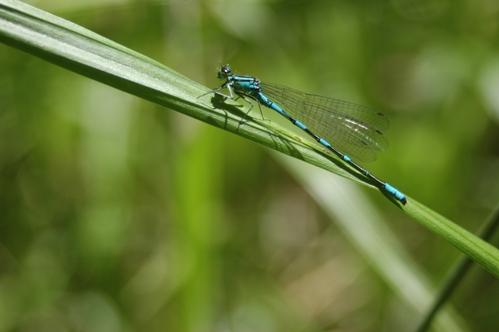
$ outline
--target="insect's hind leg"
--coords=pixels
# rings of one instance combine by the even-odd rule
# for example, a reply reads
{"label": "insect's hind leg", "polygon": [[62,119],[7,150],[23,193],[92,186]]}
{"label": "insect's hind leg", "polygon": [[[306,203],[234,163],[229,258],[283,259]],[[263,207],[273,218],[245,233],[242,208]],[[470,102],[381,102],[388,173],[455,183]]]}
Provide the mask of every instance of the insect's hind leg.
{"label": "insect's hind leg", "polygon": [[239,122],[238,128],[250,120],[248,119],[252,117],[249,114],[252,110],[254,106],[254,105],[250,98],[247,96],[243,94],[237,94],[236,92],[236,96],[232,99],[236,101],[242,98],[245,101],[249,104],[249,106],[248,110],[243,112],[245,116],[246,117],[241,117],[241,119]]}
{"label": "insect's hind leg", "polygon": [[239,123],[238,128],[243,124],[247,123],[250,119],[255,119],[255,117],[250,116],[249,113],[253,110],[254,106],[253,100],[254,101],[256,102],[260,112],[262,121],[271,121],[269,120],[264,118],[260,103],[258,101],[256,98],[250,95],[242,94],[236,94],[235,100],[237,100],[241,98],[245,101],[250,105],[247,111],[244,112],[246,118],[242,118]]}
{"label": "insect's hind leg", "polygon": [[252,110],[253,106],[254,106],[252,101],[256,102],[256,103],[258,107],[262,122],[263,121],[271,121],[265,118],[262,111],[261,104],[257,98],[253,96],[249,95],[241,95],[241,96],[244,100],[252,105],[248,112],[245,114],[247,114]]}
{"label": "insect's hind leg", "polygon": [[257,103],[261,117],[262,121],[271,121],[267,119],[266,120],[263,114],[262,107],[261,109],[261,105],[257,100]]}

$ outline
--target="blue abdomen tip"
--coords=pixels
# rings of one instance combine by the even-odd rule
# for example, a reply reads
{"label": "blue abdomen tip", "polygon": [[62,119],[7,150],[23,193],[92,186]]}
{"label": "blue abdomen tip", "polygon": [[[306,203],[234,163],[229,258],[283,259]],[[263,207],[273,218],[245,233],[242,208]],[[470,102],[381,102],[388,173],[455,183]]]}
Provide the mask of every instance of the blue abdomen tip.
{"label": "blue abdomen tip", "polygon": [[384,184],[384,189],[389,193],[396,199],[404,204],[407,202],[406,196],[401,192],[397,189],[391,185],[387,183]]}

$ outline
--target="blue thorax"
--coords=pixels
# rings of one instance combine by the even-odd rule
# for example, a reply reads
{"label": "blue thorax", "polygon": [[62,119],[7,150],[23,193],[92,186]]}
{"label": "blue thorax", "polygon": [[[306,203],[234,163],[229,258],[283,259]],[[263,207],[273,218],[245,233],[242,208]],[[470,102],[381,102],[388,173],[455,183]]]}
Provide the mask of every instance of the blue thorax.
{"label": "blue thorax", "polygon": [[244,94],[248,94],[252,95],[257,94],[260,90],[260,82],[257,78],[249,76],[233,75],[227,77],[227,79],[236,92],[240,92]]}

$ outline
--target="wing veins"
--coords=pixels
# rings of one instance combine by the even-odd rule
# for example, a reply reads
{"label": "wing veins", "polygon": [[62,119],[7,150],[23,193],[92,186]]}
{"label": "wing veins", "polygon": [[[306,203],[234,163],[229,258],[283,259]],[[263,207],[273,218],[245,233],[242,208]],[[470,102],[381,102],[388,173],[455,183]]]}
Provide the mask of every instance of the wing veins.
{"label": "wing veins", "polygon": [[[376,153],[382,150],[388,145],[381,131],[388,127],[388,121],[381,113],[377,113],[364,106],[333,98],[310,94],[286,87],[282,87],[271,84],[262,84],[263,92],[276,102],[282,104],[292,116],[303,122],[318,135],[330,141],[335,147],[357,159],[365,161],[371,161],[375,159]],[[354,116],[365,115],[364,119]]]}

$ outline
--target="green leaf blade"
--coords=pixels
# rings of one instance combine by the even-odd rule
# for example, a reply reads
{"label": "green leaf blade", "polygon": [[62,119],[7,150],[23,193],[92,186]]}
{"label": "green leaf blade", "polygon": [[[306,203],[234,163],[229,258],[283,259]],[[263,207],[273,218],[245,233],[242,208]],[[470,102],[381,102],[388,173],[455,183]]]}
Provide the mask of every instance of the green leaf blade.
{"label": "green leaf blade", "polygon": [[[241,108],[225,104],[206,94],[210,89],[185,77],[147,57],[109,40],[82,27],[36,8],[15,0],[0,0],[0,41],[47,60],[55,64],[139,97],[164,106],[271,148],[367,186],[372,187],[362,176],[354,172],[340,160],[331,156],[315,144],[304,141],[274,121],[269,126],[250,117],[245,118]],[[457,248],[471,257],[499,278],[499,250],[409,197],[406,205],[395,204],[420,223],[435,233],[443,237]]]}

